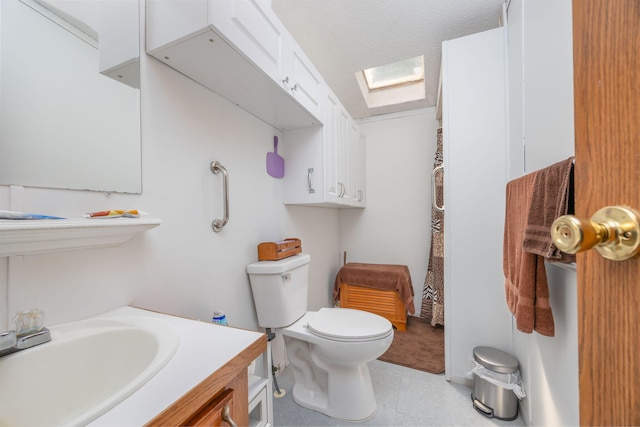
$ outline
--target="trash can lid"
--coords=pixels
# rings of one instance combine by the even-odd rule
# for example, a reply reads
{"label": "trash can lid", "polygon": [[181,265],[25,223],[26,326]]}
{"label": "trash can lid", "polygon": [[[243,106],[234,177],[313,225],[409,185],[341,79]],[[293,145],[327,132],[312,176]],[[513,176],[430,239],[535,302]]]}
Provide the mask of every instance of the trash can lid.
{"label": "trash can lid", "polygon": [[516,358],[505,352],[491,347],[481,346],[479,347],[475,347],[473,351],[474,359],[486,368],[492,371],[500,373],[512,373],[518,371],[518,362]]}

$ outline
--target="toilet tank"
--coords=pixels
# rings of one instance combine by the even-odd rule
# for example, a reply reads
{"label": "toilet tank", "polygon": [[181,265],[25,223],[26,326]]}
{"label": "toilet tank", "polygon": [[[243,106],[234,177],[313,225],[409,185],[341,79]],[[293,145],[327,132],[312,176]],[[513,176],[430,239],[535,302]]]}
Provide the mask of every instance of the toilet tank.
{"label": "toilet tank", "polygon": [[308,276],[310,258],[308,254],[300,253],[290,257],[275,261],[260,261],[249,265],[247,269],[250,279],[259,325],[265,328],[280,328],[290,325],[304,315],[307,310]]}

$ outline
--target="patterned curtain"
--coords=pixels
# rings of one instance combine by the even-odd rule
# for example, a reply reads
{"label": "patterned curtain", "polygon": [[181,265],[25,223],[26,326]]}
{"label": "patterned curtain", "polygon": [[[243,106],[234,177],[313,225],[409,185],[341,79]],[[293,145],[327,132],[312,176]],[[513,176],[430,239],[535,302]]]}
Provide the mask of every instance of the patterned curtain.
{"label": "patterned curtain", "polygon": [[[444,325],[444,211],[437,209],[432,205],[431,234],[431,241],[429,261],[423,289],[422,299],[421,318],[431,323],[432,326]],[[435,192],[432,196],[437,205],[443,207],[444,197],[443,178],[442,167],[438,172],[434,173],[435,177]],[[443,164],[443,145],[442,129],[438,129],[437,134],[437,144],[434,165],[434,171]]]}

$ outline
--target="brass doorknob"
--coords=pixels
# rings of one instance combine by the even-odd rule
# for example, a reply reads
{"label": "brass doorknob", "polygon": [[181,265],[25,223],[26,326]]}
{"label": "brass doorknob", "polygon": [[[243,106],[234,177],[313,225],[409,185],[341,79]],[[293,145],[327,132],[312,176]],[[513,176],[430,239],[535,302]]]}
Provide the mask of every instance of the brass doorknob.
{"label": "brass doorknob", "polygon": [[612,206],[601,209],[594,214],[590,220],[576,217],[572,215],[564,215],[555,220],[551,228],[551,234],[555,245],[562,252],[573,254],[594,248],[605,258],[620,261],[630,259],[639,252],[640,244],[640,214],[632,208],[617,206]]}

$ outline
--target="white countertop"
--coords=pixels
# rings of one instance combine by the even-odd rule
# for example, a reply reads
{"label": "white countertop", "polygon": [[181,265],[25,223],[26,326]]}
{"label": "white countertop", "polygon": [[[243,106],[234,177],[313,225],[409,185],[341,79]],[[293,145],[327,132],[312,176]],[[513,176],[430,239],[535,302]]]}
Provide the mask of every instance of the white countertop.
{"label": "white countertop", "polygon": [[107,426],[111,427],[140,426],[149,421],[202,381],[236,356],[257,339],[261,337],[262,333],[222,326],[215,324],[166,315],[132,307],[122,307],[96,317],[104,318],[133,315],[154,317],[167,321],[180,332],[180,344],[175,354],[163,369],[129,397],[90,424],[90,426]]}

